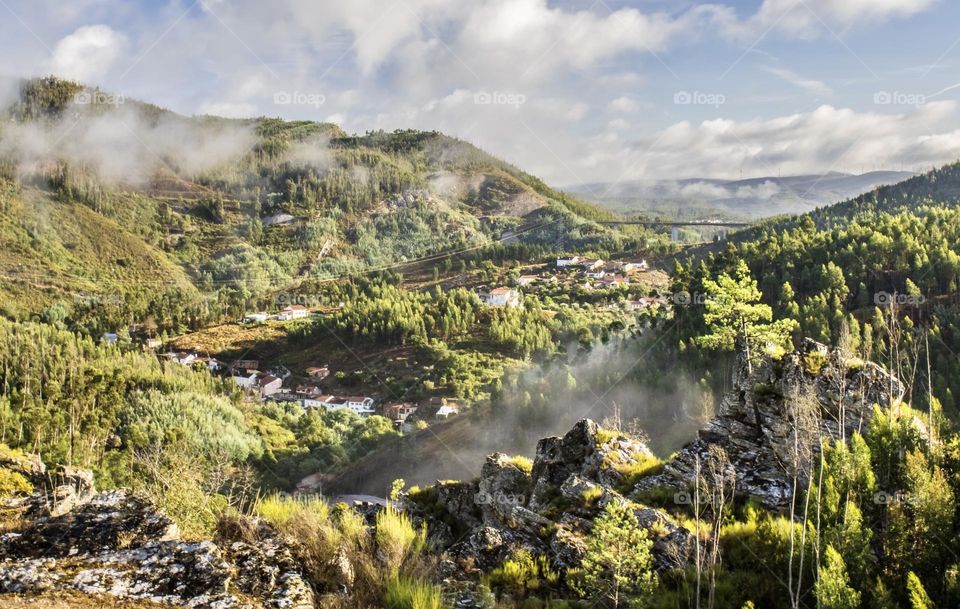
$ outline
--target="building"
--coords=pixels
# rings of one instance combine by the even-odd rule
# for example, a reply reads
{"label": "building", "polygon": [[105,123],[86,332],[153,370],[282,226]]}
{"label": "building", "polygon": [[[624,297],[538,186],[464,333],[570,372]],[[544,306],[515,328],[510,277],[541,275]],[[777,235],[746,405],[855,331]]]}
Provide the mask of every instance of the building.
{"label": "building", "polygon": [[307,375],[313,378],[320,380],[324,379],[329,376],[330,371],[328,366],[323,366],[319,367],[310,367],[306,369]]}
{"label": "building", "polygon": [[270,316],[265,312],[256,312],[245,315],[244,321],[248,323],[256,323],[265,322]]}
{"label": "building", "polygon": [[245,360],[241,359],[239,360],[235,360],[229,367],[232,372],[247,372],[259,370],[259,360]]}
{"label": "building", "polygon": [[633,262],[627,263],[623,265],[623,271],[627,273],[638,272],[646,272],[649,268],[648,263],[644,260],[642,260],[638,262]]}
{"label": "building", "polygon": [[346,405],[346,407],[363,416],[367,416],[374,413],[375,411],[373,407],[374,401],[372,398],[364,396],[348,396],[350,397],[341,398]]}
{"label": "building", "polygon": [[439,419],[446,419],[452,416],[455,416],[459,414],[459,406],[455,404],[448,403],[441,406],[436,412],[435,417]]}
{"label": "building", "polygon": [[247,375],[234,375],[230,377],[236,384],[239,388],[246,390],[251,390],[256,388],[257,386],[258,375],[255,373],[251,373]]}
{"label": "building", "polygon": [[630,300],[626,301],[626,307],[628,311],[635,311],[647,308],[650,308],[659,306],[660,302],[657,297],[649,296],[634,300]]}
{"label": "building", "polygon": [[604,261],[601,259],[584,259],[579,262],[581,268],[588,271],[590,270],[601,269],[604,265]]}
{"label": "building", "polygon": [[628,285],[628,281],[624,277],[620,275],[613,275],[615,276],[610,276],[603,279],[599,282],[601,287],[609,288],[612,287],[617,287],[625,285]]}
{"label": "building", "polygon": [[323,393],[319,387],[311,385],[298,385],[294,390],[294,394],[302,398],[311,398],[322,395]]}
{"label": "building", "polygon": [[118,333],[104,333],[102,336],[102,341],[106,344],[111,345],[115,345],[118,341]]}
{"label": "building", "polygon": [[479,296],[486,305],[493,307],[515,307],[520,305],[520,294],[518,290],[507,288],[496,288],[486,293],[480,293]]}
{"label": "building", "polygon": [[539,277],[535,275],[522,275],[518,278],[517,282],[519,286],[526,286],[530,285],[539,281]]}
{"label": "building", "polygon": [[325,408],[333,410],[331,406],[332,401],[336,399],[334,396],[322,394],[304,398],[300,400],[301,405],[304,409],[313,408]]}
{"label": "building", "polygon": [[157,349],[163,346],[163,342],[158,338],[149,338],[143,343],[147,349]]}
{"label": "building", "polygon": [[292,305],[283,309],[276,317],[276,320],[283,321],[306,318],[310,313],[308,309],[302,305]]}
{"label": "building", "polygon": [[280,392],[282,388],[282,379],[268,374],[257,375],[257,383],[261,399],[263,399]]}
{"label": "building", "polygon": [[575,266],[581,262],[581,258],[578,256],[571,257],[558,257],[556,260],[556,268],[565,268],[571,266]]}
{"label": "building", "polygon": [[383,416],[393,421],[394,425],[399,428],[406,422],[408,418],[418,410],[418,405],[411,402],[394,402],[383,405]]}
{"label": "building", "polygon": [[607,273],[602,269],[592,269],[588,270],[585,270],[583,274],[585,278],[592,279],[603,279]]}

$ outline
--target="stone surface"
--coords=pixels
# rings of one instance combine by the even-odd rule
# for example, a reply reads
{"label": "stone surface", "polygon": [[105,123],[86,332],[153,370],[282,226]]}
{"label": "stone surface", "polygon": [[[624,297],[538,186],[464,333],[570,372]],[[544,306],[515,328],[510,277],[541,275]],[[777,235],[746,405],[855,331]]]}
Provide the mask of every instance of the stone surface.
{"label": "stone surface", "polygon": [[666,486],[683,492],[692,485],[696,477],[698,458],[702,468],[707,463],[710,446],[723,448],[735,473],[737,495],[756,497],[768,508],[781,509],[790,503],[792,469],[805,467],[793,457],[799,399],[805,389],[816,401],[819,420],[811,433],[813,447],[817,445],[816,436],[840,437],[841,425],[847,438],[855,431],[865,431],[871,417],[874,404],[887,404],[902,397],[904,390],[901,383],[872,362],[842,362],[840,353],[808,339],[800,350],[786,355],[779,361],[767,359],[750,367],[742,356],[734,372],[732,389],[723,397],[718,413],[699,433],[699,437],[680,451],[666,464],[662,474],[642,480],[637,487],[637,491]]}
{"label": "stone surface", "polygon": [[4,508],[14,507],[20,518],[19,527],[0,536],[0,593],[45,593],[70,592],[146,601],[194,609],[313,609],[314,593],[301,574],[291,549],[267,526],[256,527],[257,543],[236,542],[223,547],[211,541],[182,541],[176,525],[145,498],[121,489],[96,493],[91,471],[61,466],[50,476],[40,462],[25,465],[42,477],[36,480],[42,485],[29,497],[13,497]]}

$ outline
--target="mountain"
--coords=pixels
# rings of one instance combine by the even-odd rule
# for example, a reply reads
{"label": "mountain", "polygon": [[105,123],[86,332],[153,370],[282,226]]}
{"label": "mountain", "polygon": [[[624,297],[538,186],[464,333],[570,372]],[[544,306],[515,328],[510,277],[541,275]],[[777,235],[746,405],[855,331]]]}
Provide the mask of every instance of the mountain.
{"label": "mountain", "polygon": [[896,183],[915,175],[909,172],[887,171],[876,171],[860,175],[832,172],[826,174],[779,177],[768,176],[731,181],[701,178],[677,180],[640,180],[609,183],[595,183],[570,187],[569,191],[624,215],[651,212],[678,219],[701,219],[706,215],[731,220],[749,220],[785,214],[804,213],[824,204],[847,199],[885,184]]}
{"label": "mountain", "polygon": [[438,133],[407,130],[350,135],[334,124],[264,118],[238,120],[207,116],[188,117],[72,82],[49,78],[22,82],[18,98],[0,111],[0,273],[9,280],[2,289],[4,313],[17,318],[39,313],[45,320],[69,317],[85,328],[101,332],[129,319],[164,318],[175,308],[183,323],[195,324],[212,316],[239,315],[251,300],[270,301],[275,291],[375,270],[404,270],[419,260],[440,254],[500,247],[518,253],[542,253],[562,245],[605,252],[624,245],[624,230],[632,230],[637,245],[643,230],[605,228],[594,221],[614,218],[609,211],[552,189],[537,178],[461,140]]}

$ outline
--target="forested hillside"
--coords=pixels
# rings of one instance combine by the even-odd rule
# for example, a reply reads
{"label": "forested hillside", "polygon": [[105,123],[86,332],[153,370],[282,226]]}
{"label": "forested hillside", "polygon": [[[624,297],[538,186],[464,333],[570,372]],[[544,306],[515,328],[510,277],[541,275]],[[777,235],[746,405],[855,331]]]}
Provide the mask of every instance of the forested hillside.
{"label": "forested hillside", "polygon": [[606,211],[548,188],[542,181],[464,142],[433,132],[401,131],[350,136],[332,124],[272,119],[229,120],[212,117],[183,117],[151,105],[120,98],[67,81],[40,79],[23,83],[19,99],[4,111],[0,135],[0,269],[5,278],[3,307],[6,315],[67,322],[72,328],[98,333],[131,321],[160,320],[160,330],[195,327],[212,320],[241,316],[248,305],[271,302],[276,292],[310,279],[324,281],[379,269],[409,267],[425,256],[474,251],[504,243],[512,258],[529,259],[554,251],[591,249],[601,255],[657,243],[639,229],[612,229],[593,222],[611,217]]}

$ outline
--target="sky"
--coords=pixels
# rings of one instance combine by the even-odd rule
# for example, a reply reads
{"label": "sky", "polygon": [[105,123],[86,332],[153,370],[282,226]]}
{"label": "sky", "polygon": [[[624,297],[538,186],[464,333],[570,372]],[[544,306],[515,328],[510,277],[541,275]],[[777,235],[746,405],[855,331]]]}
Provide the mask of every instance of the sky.
{"label": "sky", "polygon": [[194,1],[71,0],[0,0],[0,77],[58,75],[187,114],[214,114],[232,117],[266,116],[331,121],[351,132],[404,128],[434,129],[467,140],[557,186],[640,179],[725,178],[899,169],[919,171],[960,158],[960,3],[947,0],[718,0],[710,3],[679,0],[214,0]]}

